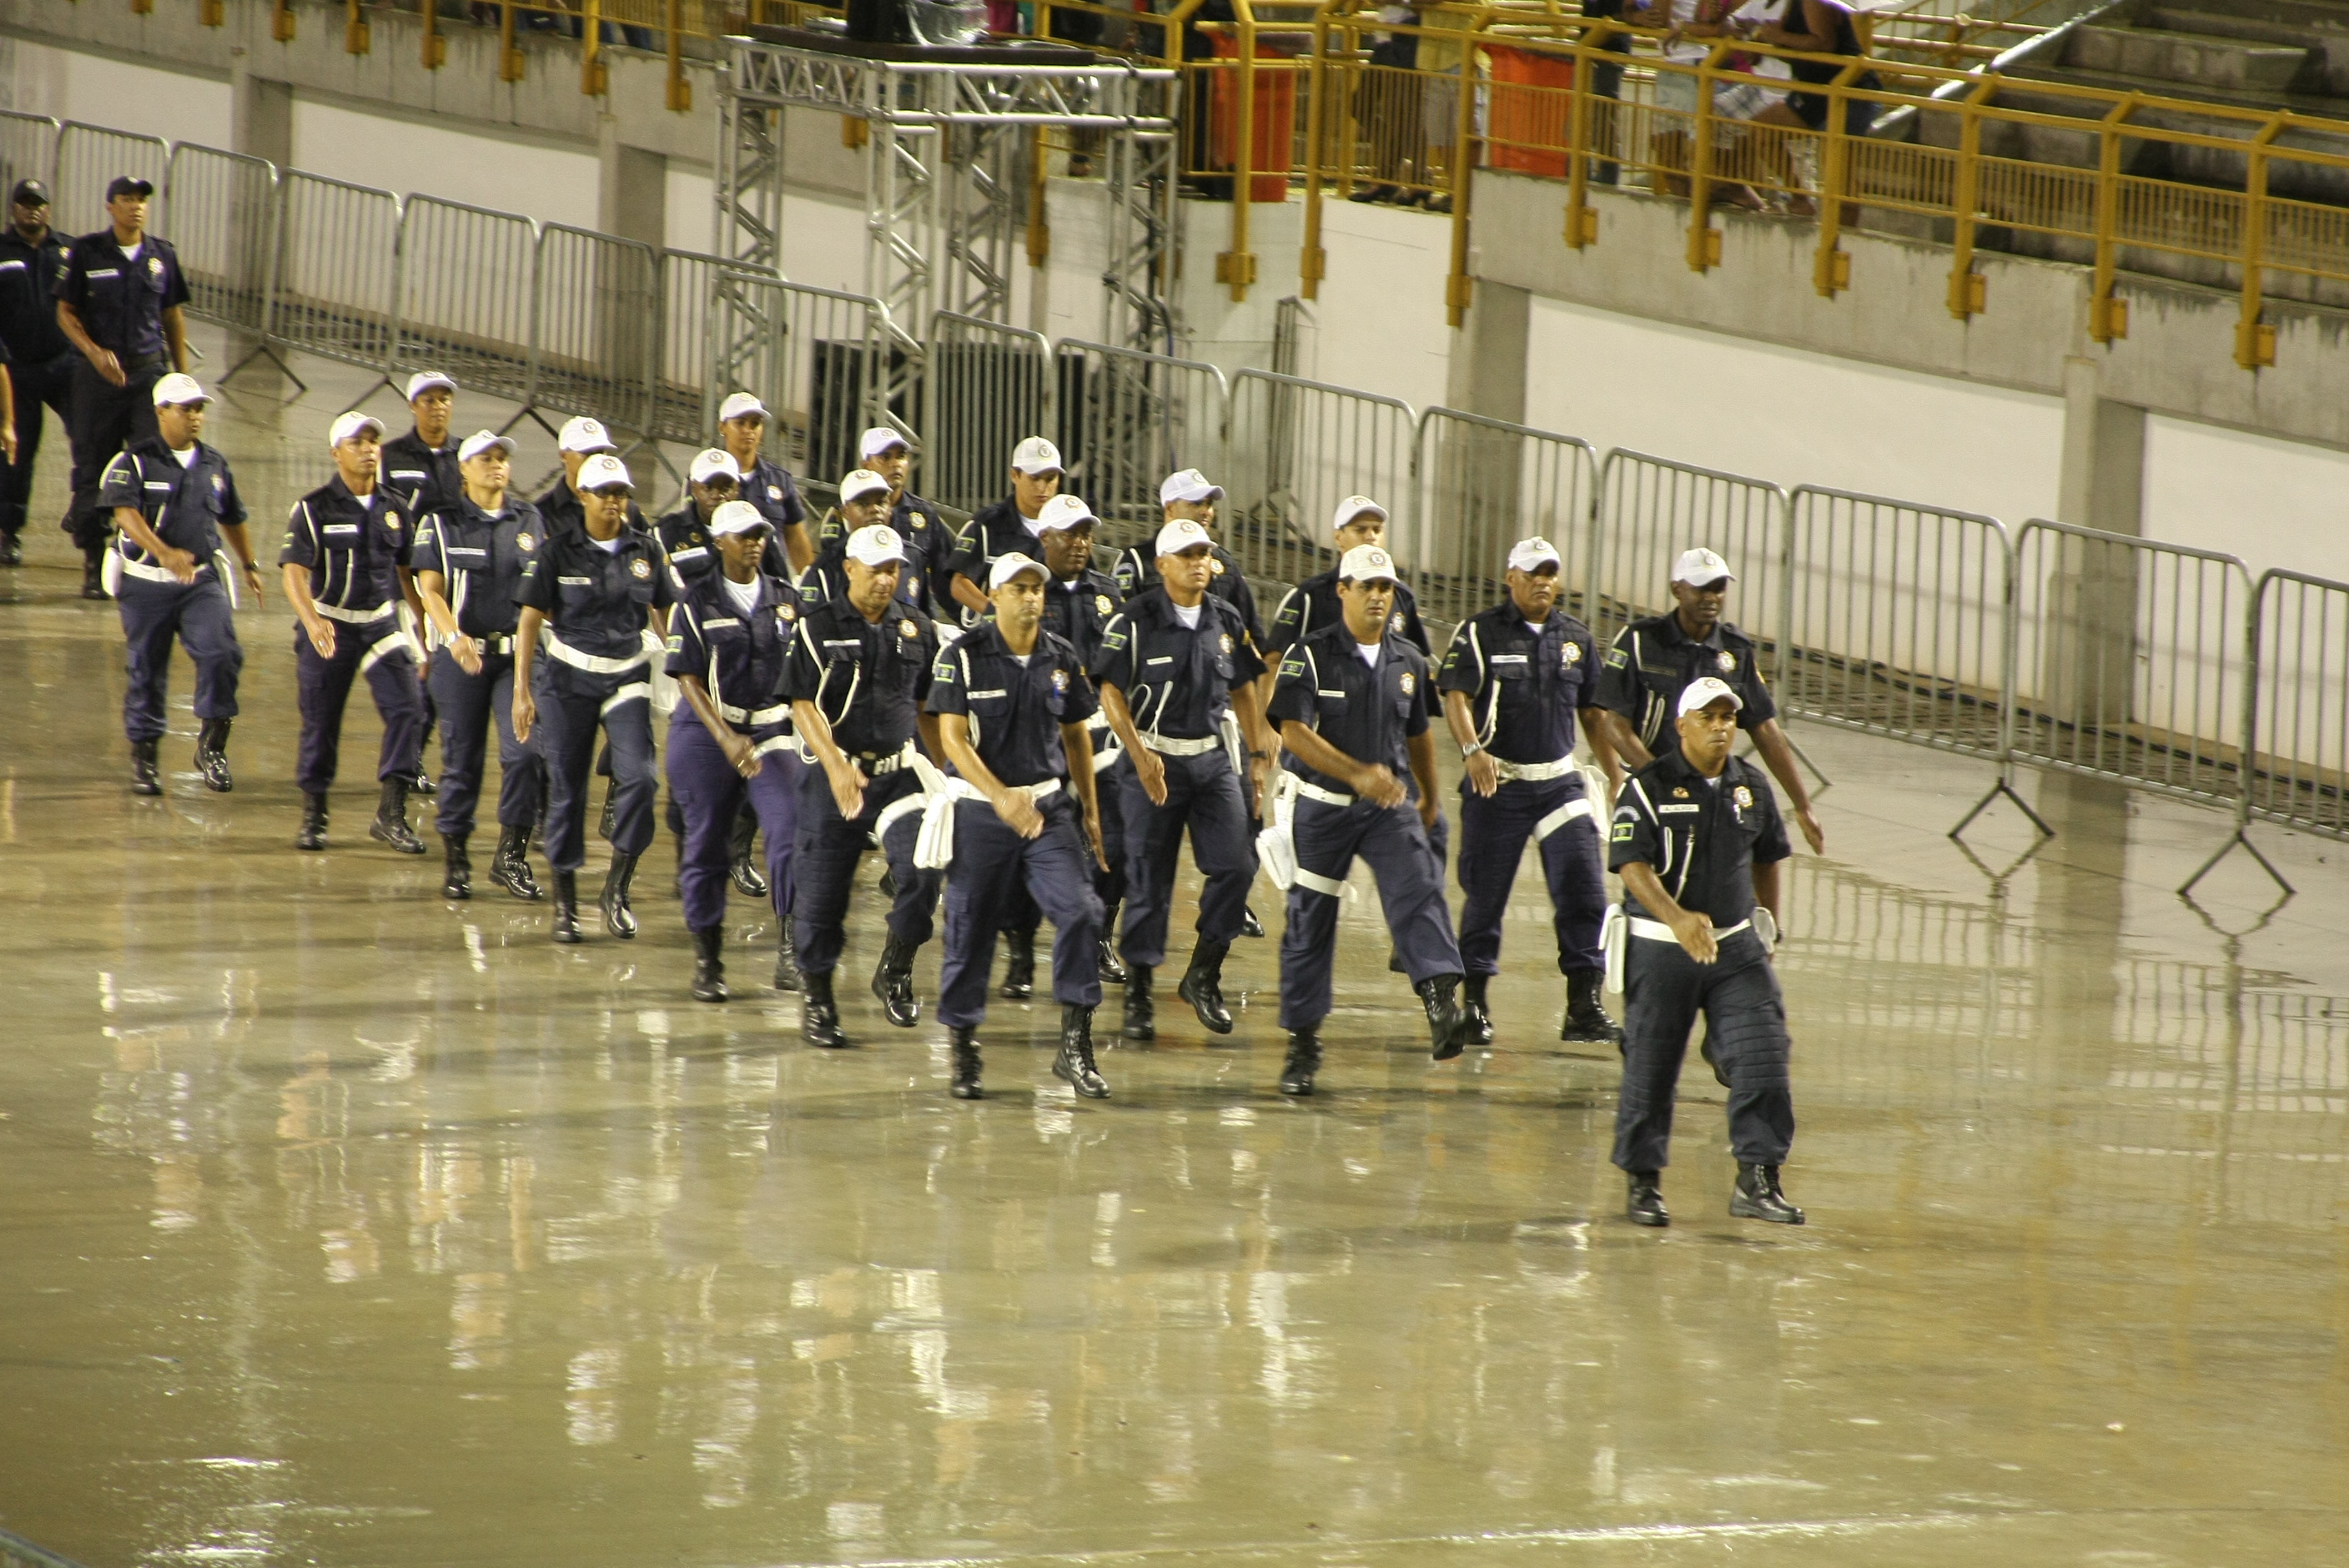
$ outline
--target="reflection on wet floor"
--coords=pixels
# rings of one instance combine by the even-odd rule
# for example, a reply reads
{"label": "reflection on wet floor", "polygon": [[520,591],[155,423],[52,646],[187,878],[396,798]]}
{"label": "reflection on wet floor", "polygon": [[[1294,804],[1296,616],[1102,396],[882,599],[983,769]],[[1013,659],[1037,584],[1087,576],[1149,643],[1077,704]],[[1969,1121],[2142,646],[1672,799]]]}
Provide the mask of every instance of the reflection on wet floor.
{"label": "reflection on wet floor", "polygon": [[[996,1003],[986,1103],[950,1101],[942,1030],[889,1031],[861,988],[843,986],[854,1053],[802,1050],[792,1002],[761,987],[770,927],[735,917],[735,1003],[697,1006],[662,846],[640,880],[644,939],[555,949],[541,905],[439,900],[437,870],[365,842],[365,779],[339,789],[333,853],[295,855],[290,632],[281,605],[240,618],[249,656],[235,795],[204,794],[174,733],[167,797],[135,801],[121,785],[119,645],[109,610],[78,603],[58,542],[38,538],[36,567],[0,582],[0,683],[17,706],[0,758],[0,880],[13,924],[0,1034],[0,1524],[92,1563],[533,1563],[1142,1561],[1411,1565],[1485,1559],[1661,1563],[2316,1563],[2345,1555],[2344,1166],[2349,1149],[2349,971],[2336,846],[2261,830],[2303,892],[2283,907],[2239,860],[2187,906],[2168,892],[2225,830],[2216,816],[2088,785],[2023,780],[2064,833],[2028,859],[2029,830],[1994,810],[1967,852],[1940,836],[1985,783],[1980,767],[1805,726],[1802,742],[1837,781],[1822,799],[1834,858],[1797,861],[1785,954],[1801,1130],[1787,1184],[1812,1223],[1792,1233],[1729,1220],[1719,1091],[1691,1062],[1664,1235],[1627,1227],[1607,1152],[1614,1057],[1556,1042],[1560,994],[1534,878],[1511,909],[1496,1047],[1435,1067],[1367,896],[1351,899],[1322,1096],[1278,1099],[1273,943],[1243,943],[1229,966],[1241,1026],[1226,1047],[1174,1026],[1154,1049],[1104,1054],[1116,1099],[1081,1106],[1049,1076],[1050,1008]],[[256,399],[215,421],[264,518],[308,481],[315,398],[277,444]],[[847,962],[860,976],[879,945],[866,908]]]}

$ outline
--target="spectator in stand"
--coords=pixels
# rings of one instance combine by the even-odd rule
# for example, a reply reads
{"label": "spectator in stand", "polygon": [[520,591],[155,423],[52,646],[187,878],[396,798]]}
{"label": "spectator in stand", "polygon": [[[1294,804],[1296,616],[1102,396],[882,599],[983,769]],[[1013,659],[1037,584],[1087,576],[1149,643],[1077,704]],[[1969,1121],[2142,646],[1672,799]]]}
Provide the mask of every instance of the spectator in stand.
{"label": "spectator in stand", "polygon": [[[1853,10],[1837,0],[1758,0],[1747,12],[1767,5],[1759,18],[1748,22],[1747,36],[1767,46],[1807,54],[1865,57],[1868,51],[1856,28]],[[1754,116],[1755,123],[1826,131],[1831,101],[1825,92],[1797,90]],[[1831,83],[1843,68],[1841,62],[1820,60],[1786,60],[1794,82],[1816,88]],[[1842,130],[1847,137],[1867,137],[1878,114],[1878,105],[1868,99],[1846,98]],[[1807,216],[1816,211],[1815,199],[1795,190],[1790,168],[1785,180],[1790,212]],[[1858,74],[1849,86],[1864,89],[1879,88],[1881,80],[1871,69]],[[1844,222],[1856,222],[1856,210],[1847,205]]]}

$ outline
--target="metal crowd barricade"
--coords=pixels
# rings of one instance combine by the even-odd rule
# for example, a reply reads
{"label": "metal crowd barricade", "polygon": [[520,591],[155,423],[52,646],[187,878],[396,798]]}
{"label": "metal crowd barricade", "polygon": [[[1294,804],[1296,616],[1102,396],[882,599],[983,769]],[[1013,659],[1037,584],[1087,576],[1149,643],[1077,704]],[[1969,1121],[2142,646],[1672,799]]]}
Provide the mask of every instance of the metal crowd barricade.
{"label": "metal crowd barricade", "polygon": [[712,370],[711,322],[720,307],[721,279],[736,270],[720,257],[667,250],[661,255],[659,356],[654,387],[653,430],[659,438],[699,446],[714,437],[717,393]]}
{"label": "metal crowd barricade", "polygon": [[67,120],[59,126],[57,142],[55,179],[51,182],[54,225],[60,233],[78,235],[107,226],[106,187],[115,176],[130,175],[145,180],[160,191],[165,183],[170,146],[163,139]]}
{"label": "metal crowd barricade", "polygon": [[398,253],[400,201],[394,193],[287,169],[279,175],[279,210],[269,311],[268,335],[289,347],[389,375],[398,289]]}
{"label": "metal crowd barricade", "polygon": [[171,150],[160,196],[159,231],[170,233],[190,294],[189,314],[254,335],[265,332],[279,214],[277,168],[264,160],[193,144],[178,142]]}
{"label": "metal crowd barricade", "polygon": [[831,484],[860,465],[859,444],[863,429],[885,423],[909,433],[909,421],[888,403],[893,366],[902,363],[906,352],[880,302],[869,296],[798,284],[718,261],[698,272],[715,286],[704,322],[709,347],[709,406],[704,427],[714,435],[717,403],[733,390],[755,393],[771,413],[766,434],[767,451],[793,471]]}
{"label": "metal crowd barricade", "polygon": [[[1006,491],[1010,454],[1018,442],[1030,435],[1058,435],[1054,353],[1049,340],[1040,333],[941,310],[932,317],[922,419],[928,494],[947,504],[974,511],[1000,498]],[[1063,462],[1078,460],[1083,454],[1063,451]]]}
{"label": "metal crowd barricade", "polygon": [[592,417],[618,430],[649,437],[659,330],[659,279],[657,254],[648,245],[565,225],[549,223],[539,230],[532,335],[533,366],[526,408],[544,420],[544,410]]}
{"label": "metal crowd barricade", "polygon": [[1506,591],[1506,554],[1516,541],[1535,534],[1550,540],[1561,556],[1561,604],[1572,614],[1588,619],[1588,585],[1591,581],[1591,516],[1597,491],[1598,460],[1588,441],[1445,407],[1431,407],[1421,414],[1417,437],[1417,590],[1422,614],[1457,622],[1497,601]]}
{"label": "metal crowd barricade", "polygon": [[0,1568],[80,1568],[75,1562],[47,1551],[26,1540],[5,1530],[0,1530]]}
{"label": "metal crowd barricade", "polygon": [[19,180],[36,179],[54,187],[60,122],[53,118],[10,110],[0,110],[0,184],[11,190]]}
{"label": "metal crowd barricade", "polygon": [[521,401],[531,394],[532,329],[538,256],[538,228],[527,218],[430,197],[410,196],[403,208],[399,233],[398,330],[392,358],[395,374],[427,368],[450,374],[467,390]]}
{"label": "metal crowd barricade", "polygon": [[1231,507],[1224,540],[1249,577],[1293,584],[1326,568],[1333,560],[1329,529],[1339,500],[1365,494],[1389,509],[1388,541],[1406,570],[1415,559],[1413,512],[1418,415],[1406,402],[1266,371],[1246,368],[1233,377],[1226,449],[1229,477],[1223,480]]}
{"label": "metal crowd barricade", "polygon": [[1211,364],[1074,339],[1059,342],[1061,401],[1058,440],[1072,463],[1067,487],[1085,499],[1101,520],[1098,542],[1119,548],[1154,537],[1161,519],[1160,485],[1168,475],[1185,468],[1198,468],[1217,484],[1225,483],[1224,436],[1231,393],[1223,370]]}
{"label": "metal crowd barricade", "polygon": [[1998,781],[1953,831],[1961,831],[1991,799],[2004,795],[2045,833],[2053,830],[2012,788],[2007,725],[2013,646],[2008,623],[2013,600],[2013,551],[2008,531],[1996,518],[1806,485],[1791,492],[1782,631],[1773,676],[1777,705],[1786,714],[1994,762]]}
{"label": "metal crowd barricade", "polygon": [[1603,644],[1631,620],[1671,609],[1669,578],[1676,557],[1692,547],[1708,547],[1723,556],[1737,580],[1725,618],[1757,641],[1765,658],[1773,658],[1782,626],[1787,495],[1777,484],[1619,449],[1609,452],[1602,466],[1600,503],[1595,532],[1591,626]]}

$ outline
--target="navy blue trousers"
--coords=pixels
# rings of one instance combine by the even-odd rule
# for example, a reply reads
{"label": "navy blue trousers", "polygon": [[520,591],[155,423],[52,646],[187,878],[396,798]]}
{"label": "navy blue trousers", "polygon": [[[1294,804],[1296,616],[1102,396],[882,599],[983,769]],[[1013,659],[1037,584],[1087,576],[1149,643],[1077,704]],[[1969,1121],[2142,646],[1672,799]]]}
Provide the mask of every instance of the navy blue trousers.
{"label": "navy blue trousers", "polygon": [[1227,944],[1238,938],[1257,863],[1244,786],[1222,748],[1193,758],[1163,757],[1168,798],[1164,805],[1152,804],[1130,759],[1122,761],[1111,773],[1124,809],[1128,901],[1122,923],[1120,953],[1128,963],[1156,966],[1164,963],[1182,840],[1188,827],[1194,861],[1204,881],[1195,930],[1199,940]]}
{"label": "navy blue trousers", "polygon": [[1098,868],[1080,826],[1075,802],[1065,789],[1037,804],[1044,818],[1044,830],[1035,840],[1022,840],[984,800],[957,802],[953,861],[947,876],[945,936],[937,1016],[947,1027],[977,1026],[985,1018],[989,977],[1005,903],[1013,888],[1021,887],[1056,929],[1052,956],[1053,996],[1063,1005],[1098,1006],[1101,998],[1098,943],[1104,910],[1092,882]]}
{"label": "navy blue trousers", "polygon": [[44,407],[57,413],[61,427],[66,427],[69,413],[72,365],[82,357],[72,351],[47,362],[17,360],[8,366],[14,398],[14,422],[18,451],[15,464],[0,463],[0,534],[18,535],[26,524],[36,464],[44,434]]}
{"label": "navy blue trousers", "polygon": [[[861,814],[852,820],[842,817],[823,767],[803,764],[799,774],[792,900],[794,945],[799,967],[807,974],[828,974],[836,968],[845,943],[844,923],[863,852],[872,844],[874,825],[886,807],[918,791],[918,779],[910,769],[901,769],[867,782]],[[885,923],[892,938],[915,947],[932,937],[941,873],[917,869],[913,861],[922,815],[918,809],[901,813],[882,838],[882,848],[893,875],[895,894]]]}
{"label": "navy blue trousers", "polygon": [[1723,939],[1715,963],[1699,965],[1676,942],[1630,935],[1626,957],[1624,1072],[1617,1118],[1613,1161],[1625,1171],[1660,1171],[1668,1165],[1676,1086],[1692,1023],[1701,1011],[1706,1020],[1714,1057],[1730,1084],[1727,1115],[1733,1153],[1741,1163],[1783,1164],[1795,1131],[1789,1074],[1790,1044],[1781,991],[1759,935],[1749,930]]}
{"label": "navy blue trousers", "polygon": [[157,739],[166,734],[167,681],[172,640],[176,637],[195,666],[194,712],[200,719],[233,718],[238,713],[237,691],[243,655],[234,630],[232,603],[214,567],[204,572],[194,583],[160,583],[125,574],[117,603],[126,638],[128,679],[123,706],[124,733],[132,741]]}
{"label": "navy blue trousers", "polygon": [[1295,805],[1294,839],[1299,877],[1288,892],[1280,953],[1280,1026],[1290,1030],[1313,1030],[1330,1012],[1340,892],[1358,856],[1371,867],[1391,937],[1413,985],[1434,976],[1463,974],[1462,962],[1444,891],[1442,858],[1412,801],[1382,809],[1359,798],[1343,809],[1301,797]]}
{"label": "navy blue trousers", "polygon": [[298,623],[295,631],[298,703],[302,722],[295,780],[305,793],[326,793],[337,774],[341,725],[353,681],[364,675],[383,725],[377,778],[415,775],[424,719],[420,684],[409,644],[388,606],[378,618],[363,625],[334,621],[336,652],[332,659],[322,658]]}
{"label": "navy blue trousers", "polygon": [[590,787],[599,727],[608,743],[615,792],[615,829],[611,842],[616,852],[640,856],[652,841],[657,782],[652,735],[647,665],[615,675],[585,671],[543,657],[533,665],[533,695],[551,788],[543,840],[548,864],[556,872],[576,872],[585,861],[585,823],[591,810]]}
{"label": "navy blue trousers", "polygon": [[750,738],[763,747],[758,776],[745,780],[692,708],[681,700],[669,723],[666,763],[672,800],[683,814],[684,826],[678,880],[688,930],[702,930],[720,923],[725,914],[735,826],[746,797],[764,830],[770,896],[778,917],[788,917],[792,907],[792,873],[802,765],[794,741],[781,733],[782,726],[766,726]]}
{"label": "navy blue trousers", "polygon": [[437,799],[436,829],[444,836],[470,834],[473,830],[492,724],[495,724],[501,776],[495,818],[502,827],[526,828],[536,820],[544,786],[544,766],[536,732],[528,743],[516,738],[512,719],[512,655],[482,652],[481,674],[467,675],[449,650],[442,647],[432,658],[427,686],[438,709],[443,763]]}
{"label": "navy blue trousers", "polygon": [[[1128,766],[1122,760],[1095,774],[1097,804],[1101,813],[1102,835],[1109,870],[1094,865],[1094,888],[1106,911],[1119,907],[1126,897],[1129,882],[1127,867],[1128,844],[1118,775]],[[1042,913],[1021,888],[1006,900],[1003,931],[1034,934],[1041,923]]]}
{"label": "navy blue trousers", "polygon": [[85,552],[104,541],[111,534],[111,511],[97,504],[105,467],[135,438],[155,437],[159,432],[151,397],[153,386],[169,369],[168,363],[156,363],[127,373],[127,385],[118,388],[102,377],[85,357],[77,354],[72,361],[67,424],[73,459],[70,479],[71,500],[63,527]]}
{"label": "navy blue trousers", "polygon": [[1457,877],[1465,900],[1459,918],[1459,944],[1468,975],[1497,975],[1503,918],[1527,839],[1534,838],[1550,899],[1560,973],[1568,974],[1604,967],[1599,942],[1606,904],[1599,818],[1580,815],[1560,820],[1545,835],[1539,825],[1585,798],[1585,785],[1578,771],[1556,779],[1504,781],[1489,800],[1462,781]]}

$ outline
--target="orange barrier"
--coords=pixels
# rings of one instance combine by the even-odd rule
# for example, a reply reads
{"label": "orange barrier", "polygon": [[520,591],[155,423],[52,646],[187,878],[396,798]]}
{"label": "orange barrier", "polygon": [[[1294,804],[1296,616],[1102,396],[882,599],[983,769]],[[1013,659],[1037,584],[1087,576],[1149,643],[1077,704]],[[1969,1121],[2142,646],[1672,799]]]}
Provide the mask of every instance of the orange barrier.
{"label": "orange barrier", "polygon": [[[1288,201],[1296,137],[1297,73],[1286,56],[1277,55],[1259,41],[1256,59],[1278,58],[1283,68],[1255,71],[1247,164],[1251,171],[1247,198],[1250,203],[1278,203]],[[1237,168],[1239,71],[1235,67],[1216,70],[1209,87],[1209,157],[1217,170]],[[1216,59],[1238,61],[1238,41],[1228,36],[1216,36],[1212,42]]]}
{"label": "orange barrier", "polygon": [[1495,46],[1486,48],[1492,77],[1488,163],[1493,168],[1562,179],[1568,175],[1568,119],[1575,63],[1572,58]]}

